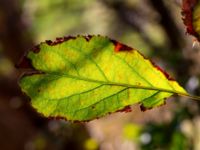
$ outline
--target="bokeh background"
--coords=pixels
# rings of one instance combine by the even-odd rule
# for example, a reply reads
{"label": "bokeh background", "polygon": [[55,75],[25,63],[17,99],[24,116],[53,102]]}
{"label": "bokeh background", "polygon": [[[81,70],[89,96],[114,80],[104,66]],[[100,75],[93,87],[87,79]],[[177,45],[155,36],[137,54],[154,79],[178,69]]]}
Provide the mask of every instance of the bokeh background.
{"label": "bokeh background", "polygon": [[131,113],[116,113],[88,123],[72,123],[61,120],[50,120],[41,116],[30,107],[28,98],[20,92],[17,82],[21,72],[14,67],[24,52],[28,50],[38,43],[45,40],[53,40],[57,37],[82,34],[84,35],[93,34],[105,35],[124,43],[137,49],[145,55],[150,58],[173,76],[184,87],[192,94],[196,95],[200,95],[200,47],[191,36],[185,35],[185,28],[182,22],[181,11],[181,0],[73,0],[0,0],[0,149],[3,150],[200,150],[200,102],[182,97],[173,97],[169,98],[164,106],[143,112],[140,111],[139,105],[133,106]]}

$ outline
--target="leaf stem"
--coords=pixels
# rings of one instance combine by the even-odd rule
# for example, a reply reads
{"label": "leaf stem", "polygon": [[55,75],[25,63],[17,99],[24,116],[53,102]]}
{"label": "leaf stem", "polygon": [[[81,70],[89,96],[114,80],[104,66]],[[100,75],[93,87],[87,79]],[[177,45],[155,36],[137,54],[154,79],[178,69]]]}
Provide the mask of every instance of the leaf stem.
{"label": "leaf stem", "polygon": [[179,93],[181,94],[176,93],[180,96],[182,96],[195,100],[199,100],[200,102],[200,96],[198,96],[187,94]]}

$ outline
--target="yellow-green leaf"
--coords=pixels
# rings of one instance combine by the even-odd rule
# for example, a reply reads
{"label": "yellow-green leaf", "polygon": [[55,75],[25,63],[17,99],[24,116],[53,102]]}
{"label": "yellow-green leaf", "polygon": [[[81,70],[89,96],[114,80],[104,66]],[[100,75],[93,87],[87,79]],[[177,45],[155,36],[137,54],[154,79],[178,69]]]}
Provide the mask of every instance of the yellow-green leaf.
{"label": "yellow-green leaf", "polygon": [[28,52],[26,56],[22,59],[20,66],[21,68],[25,67],[33,70],[25,73],[20,79],[19,84],[23,92],[27,94],[31,99],[32,106],[40,113],[47,117],[56,117],[63,118],[74,121],[86,121],[101,117],[109,113],[120,111],[130,112],[130,105],[140,103],[143,110],[164,104],[164,100],[175,93],[178,94],[187,95],[187,92],[174,80],[166,73],[147,59],[142,56],[138,51],[118,42],[105,37],[97,36],[80,36],[76,37],[70,37],[60,38],[53,42],[49,41],[42,43],[32,50]]}

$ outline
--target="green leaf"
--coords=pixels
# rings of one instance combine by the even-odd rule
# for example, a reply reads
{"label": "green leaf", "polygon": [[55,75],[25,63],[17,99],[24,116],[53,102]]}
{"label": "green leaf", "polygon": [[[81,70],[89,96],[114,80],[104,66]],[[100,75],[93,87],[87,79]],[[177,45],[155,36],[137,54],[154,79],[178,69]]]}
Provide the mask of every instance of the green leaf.
{"label": "green leaf", "polygon": [[28,68],[29,70],[20,79],[19,84],[23,92],[27,94],[31,99],[32,106],[46,117],[56,117],[74,121],[86,121],[101,117],[109,113],[119,111],[123,111],[127,112],[131,110],[129,105],[140,103],[142,110],[156,107],[164,104],[166,98],[167,98],[175,93],[188,96],[187,92],[182,87],[160,68],[144,57],[136,50],[106,37],[96,36],[80,36],[76,37],[72,37],[58,38],[55,42],[47,41],[42,43],[27,53],[22,60],[19,66],[22,68]]}
{"label": "green leaf", "polygon": [[190,34],[196,37],[197,40],[200,41],[200,0],[183,0],[182,12],[183,16],[184,24],[186,25],[187,31]]}

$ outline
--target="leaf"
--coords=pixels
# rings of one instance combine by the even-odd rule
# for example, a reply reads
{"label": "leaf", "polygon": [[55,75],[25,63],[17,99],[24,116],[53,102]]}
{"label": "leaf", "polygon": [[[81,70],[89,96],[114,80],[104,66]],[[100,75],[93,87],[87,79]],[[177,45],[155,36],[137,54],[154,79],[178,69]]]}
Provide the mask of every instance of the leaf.
{"label": "leaf", "polygon": [[23,92],[27,94],[31,99],[31,103],[34,108],[45,116],[52,118],[62,118],[74,121],[87,121],[104,116],[104,115],[118,111],[123,111],[127,112],[131,111],[130,105],[140,103],[142,110],[153,108],[161,105],[165,103],[165,99],[174,94],[188,95],[187,93],[182,87],[160,68],[147,59],[142,56],[138,51],[118,42],[105,37],[97,36],[80,36],[76,37],[72,37],[58,38],[55,42],[47,41],[40,44],[30,51],[23,58],[19,66],[18,67],[32,69],[32,71],[27,71],[20,79],[19,84]]}
{"label": "leaf", "polygon": [[200,0],[183,0],[182,11],[183,19],[185,26],[186,24],[187,32],[190,34],[196,37],[199,42],[200,40]]}

